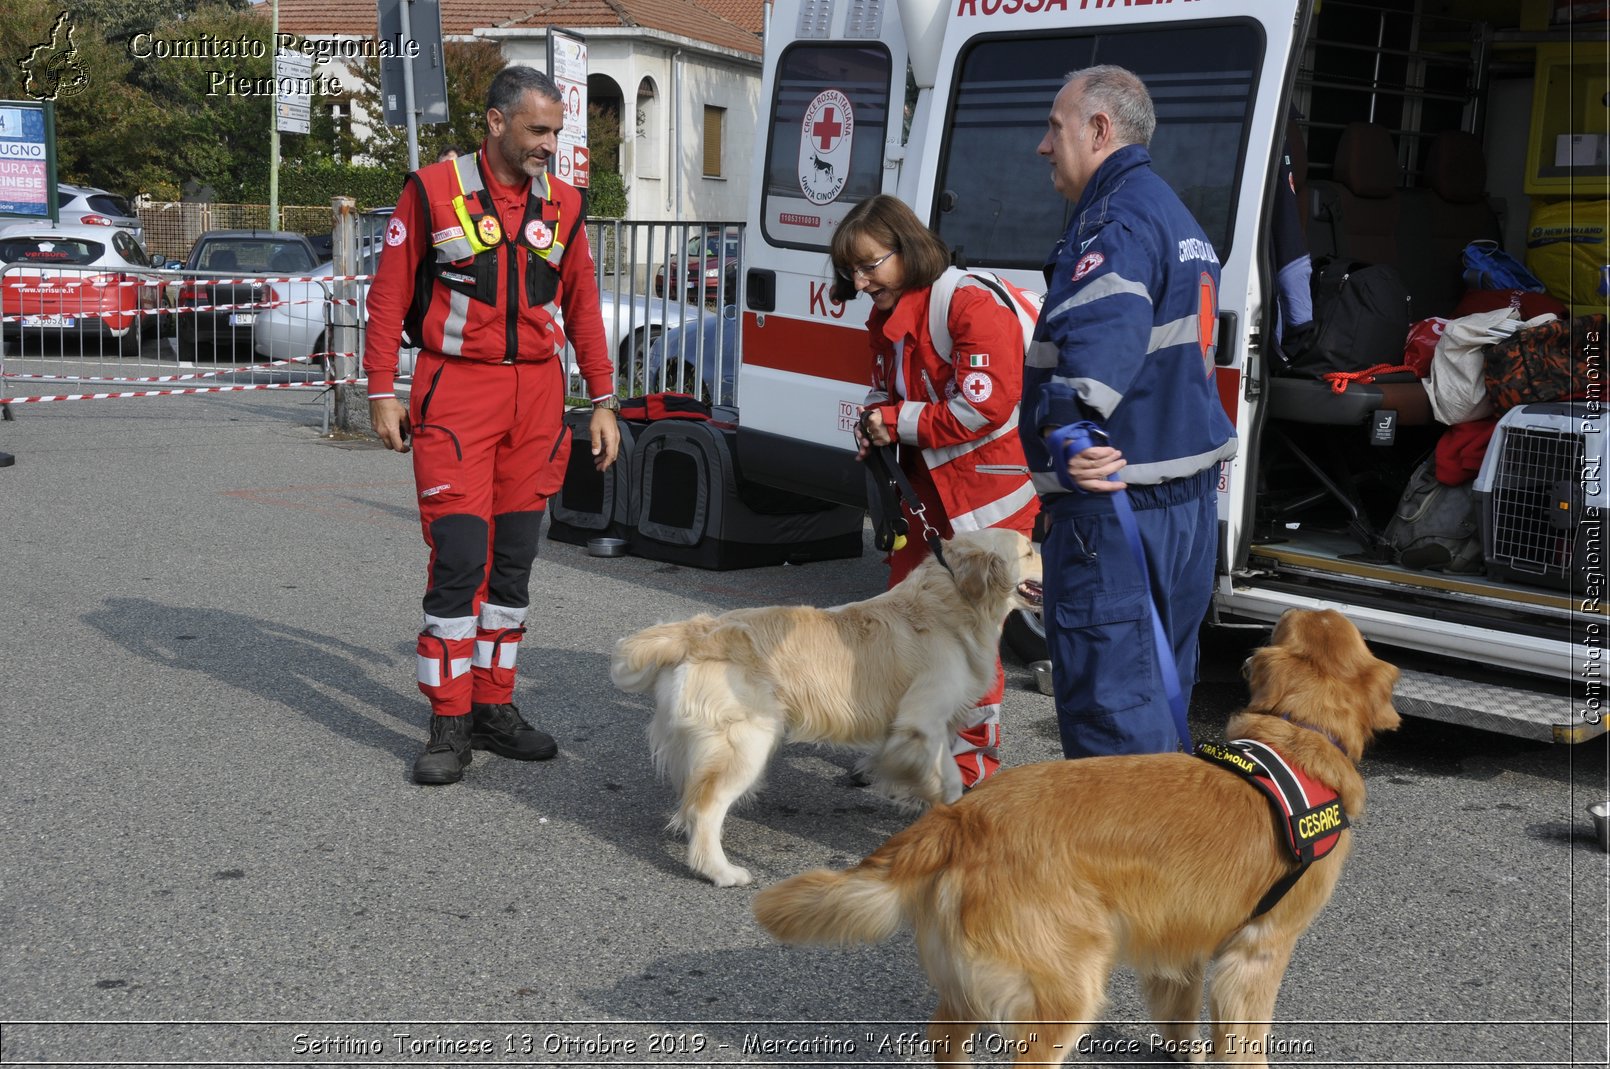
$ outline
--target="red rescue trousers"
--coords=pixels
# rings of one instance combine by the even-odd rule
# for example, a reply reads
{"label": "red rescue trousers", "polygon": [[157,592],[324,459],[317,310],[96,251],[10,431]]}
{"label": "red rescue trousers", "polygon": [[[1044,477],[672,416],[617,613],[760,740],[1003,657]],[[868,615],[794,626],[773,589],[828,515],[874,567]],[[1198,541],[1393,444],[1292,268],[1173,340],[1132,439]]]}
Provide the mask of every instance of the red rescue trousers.
{"label": "red rescue trousers", "polygon": [[[1004,692],[1004,671],[997,654],[994,685],[976,704],[973,717],[958,732],[950,747],[964,786],[970,788],[996,772],[999,767],[1000,713]],[[902,510],[909,527],[905,544],[888,555],[889,575],[888,588],[894,587],[931,554],[922,522],[902,500]],[[901,464],[923,506],[929,523],[941,537],[948,539],[953,533],[931,477],[925,466],[918,464]]]}
{"label": "red rescue trousers", "polygon": [[547,500],[561,487],[571,447],[563,417],[565,392],[562,360],[500,365],[419,353],[409,411],[413,461],[421,523],[430,558],[422,631],[418,643],[418,681],[436,716],[468,714],[473,703],[506,703],[512,701],[516,658],[529,602],[529,581]]}

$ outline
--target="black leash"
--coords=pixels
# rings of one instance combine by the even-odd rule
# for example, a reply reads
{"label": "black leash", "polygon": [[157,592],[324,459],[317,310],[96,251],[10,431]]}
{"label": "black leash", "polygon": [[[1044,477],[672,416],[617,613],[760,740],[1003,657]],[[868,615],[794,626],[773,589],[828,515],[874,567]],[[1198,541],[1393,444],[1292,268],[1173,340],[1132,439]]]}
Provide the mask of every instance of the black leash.
{"label": "black leash", "polygon": [[867,427],[868,410],[863,410],[860,419],[861,438],[867,443],[866,463],[868,474],[874,485],[874,492],[868,495],[874,530],[875,547],[885,553],[900,549],[910,528],[899,506],[901,501],[923,526],[923,536],[933,555],[947,572],[954,574],[944,556],[940,535],[927,518],[926,509],[894,455],[894,447],[872,445]]}

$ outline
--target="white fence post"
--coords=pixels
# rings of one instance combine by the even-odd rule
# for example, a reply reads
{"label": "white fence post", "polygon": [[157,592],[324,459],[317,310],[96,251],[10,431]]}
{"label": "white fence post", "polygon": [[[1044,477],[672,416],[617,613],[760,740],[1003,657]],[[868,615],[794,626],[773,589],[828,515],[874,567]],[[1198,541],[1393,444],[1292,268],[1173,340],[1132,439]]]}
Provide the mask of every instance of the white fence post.
{"label": "white fence post", "polygon": [[358,218],[355,199],[349,197],[335,197],[332,201],[332,299],[327,305],[330,315],[326,337],[331,351],[340,354],[328,361],[332,376],[338,383],[335,387],[335,429],[347,433],[373,435],[366,385],[343,381],[360,376],[360,360],[359,353],[359,299],[361,287],[351,278],[359,273]]}

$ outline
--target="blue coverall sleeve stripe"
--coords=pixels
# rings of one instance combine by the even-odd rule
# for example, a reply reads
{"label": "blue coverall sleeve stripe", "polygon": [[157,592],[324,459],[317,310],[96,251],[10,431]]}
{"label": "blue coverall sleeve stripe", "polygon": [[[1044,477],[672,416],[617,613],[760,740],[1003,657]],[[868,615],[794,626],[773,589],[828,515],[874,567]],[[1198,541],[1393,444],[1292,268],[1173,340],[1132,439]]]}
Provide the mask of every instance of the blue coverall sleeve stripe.
{"label": "blue coverall sleeve stripe", "polygon": [[1190,315],[1153,328],[1148,354],[1177,345],[1200,345],[1200,316],[1194,313]]}

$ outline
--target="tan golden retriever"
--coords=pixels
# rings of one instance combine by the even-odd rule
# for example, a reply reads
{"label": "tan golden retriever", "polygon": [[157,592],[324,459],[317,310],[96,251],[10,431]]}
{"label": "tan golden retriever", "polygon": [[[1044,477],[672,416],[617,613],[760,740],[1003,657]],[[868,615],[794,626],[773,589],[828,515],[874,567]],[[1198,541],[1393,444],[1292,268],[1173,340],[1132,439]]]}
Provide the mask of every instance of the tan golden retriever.
{"label": "tan golden retriever", "polygon": [[961,778],[948,749],[954,726],[993,685],[1001,629],[1009,611],[1037,597],[1040,559],[1029,539],[1014,531],[989,529],[957,536],[942,547],[947,568],[931,556],[893,589],[872,599],[828,609],[804,606],[752,608],[651,627],[620,640],[611,665],[611,679],[622,691],[655,691],[656,711],[648,729],[653,759],[682,797],[672,824],[687,831],[689,866],[719,886],[748,884],[752,875],[728,861],[721,844],[721,828],[730,806],[757,790],[772,754],[784,739],[837,745],[872,751],[872,777],[894,796],[931,804],[961,797]]}
{"label": "tan golden retriever", "polygon": [[[1173,753],[1048,762],[1004,771],[955,804],[934,808],[849,871],[813,870],[760,892],[753,907],[762,926],[788,943],[873,942],[912,924],[922,965],[941,996],[928,1036],[936,1062],[968,1064],[964,1045],[974,1032],[995,1025],[1024,1063],[1055,1064],[1078,1049],[1101,1008],[1111,968],[1125,961],[1138,973],[1158,1029],[1139,1049],[1200,1062],[1210,1053],[1232,1063],[1264,1065],[1276,995],[1294,945],[1329,898],[1352,843],[1349,831],[1266,914],[1251,919],[1260,898],[1296,867],[1264,796],[1239,776],[1192,755]],[[1372,656],[1355,627],[1338,612],[1291,610],[1246,665],[1252,702],[1227,723],[1227,738],[1260,740],[1336,791],[1349,816],[1363,815],[1366,789],[1354,765],[1375,733],[1399,726],[1391,701],[1398,669]],[[1211,1041],[1200,1037],[1197,1023],[1210,964]]]}

